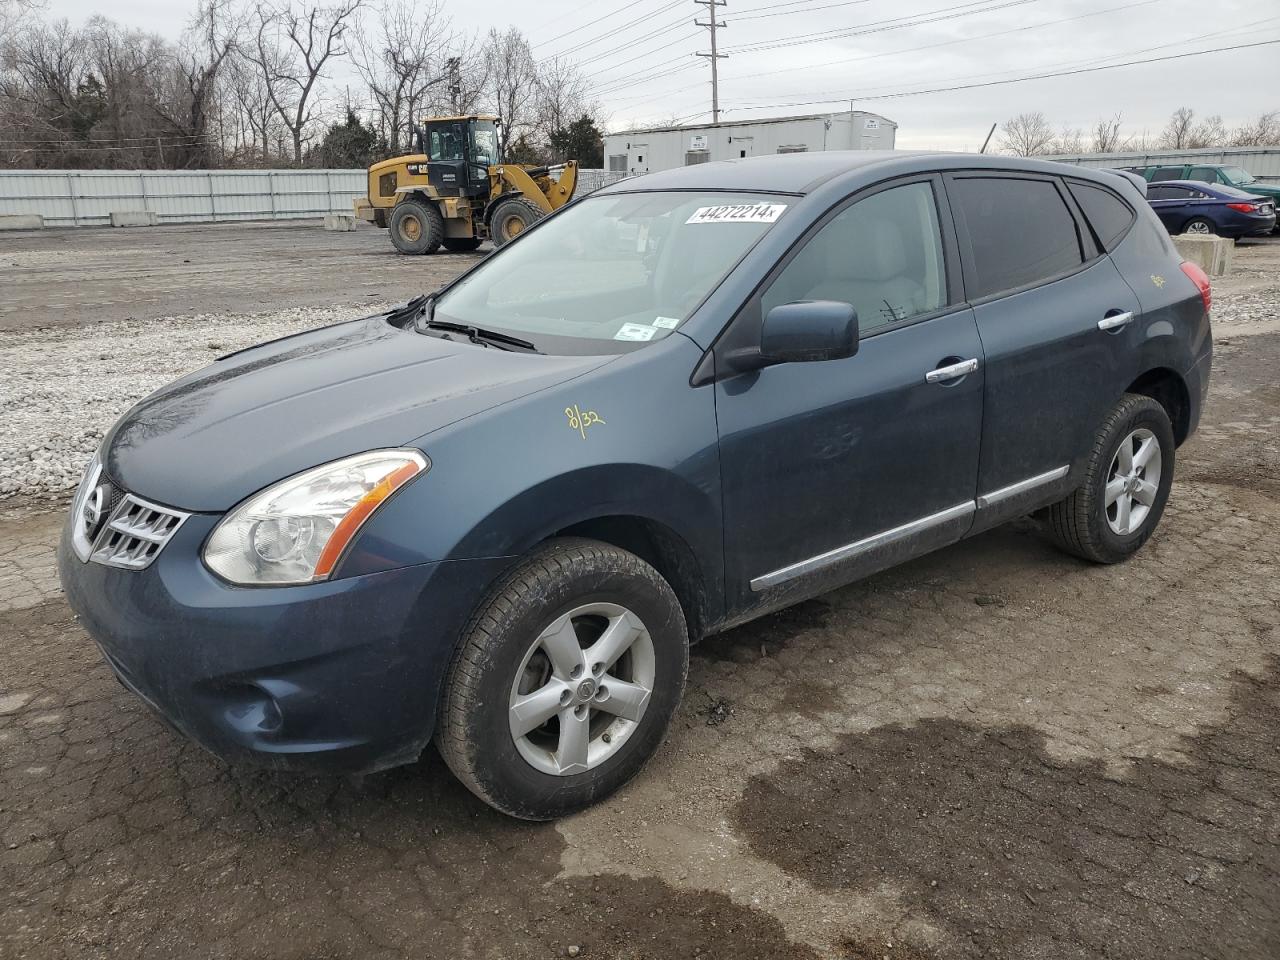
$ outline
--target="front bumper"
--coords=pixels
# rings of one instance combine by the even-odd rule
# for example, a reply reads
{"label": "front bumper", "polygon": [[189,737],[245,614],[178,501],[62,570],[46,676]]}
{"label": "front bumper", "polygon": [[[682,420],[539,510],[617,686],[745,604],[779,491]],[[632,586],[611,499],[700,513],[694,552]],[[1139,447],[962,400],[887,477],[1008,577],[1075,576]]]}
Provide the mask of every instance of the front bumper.
{"label": "front bumper", "polygon": [[227,760],[245,759],[276,768],[361,774],[413,761],[431,739],[443,679],[462,628],[485,587],[506,564],[505,560],[443,561],[295,587],[235,588],[212,576],[199,559],[199,549],[218,517],[196,514],[185,523],[151,566],[139,572],[79,561],[64,530],[58,553],[59,569],[67,599],[121,681],[190,738]]}

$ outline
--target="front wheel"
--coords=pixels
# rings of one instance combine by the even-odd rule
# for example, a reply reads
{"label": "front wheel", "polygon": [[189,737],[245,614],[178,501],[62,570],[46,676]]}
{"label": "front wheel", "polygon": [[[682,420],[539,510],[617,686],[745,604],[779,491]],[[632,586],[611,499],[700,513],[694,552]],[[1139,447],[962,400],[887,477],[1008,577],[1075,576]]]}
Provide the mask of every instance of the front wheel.
{"label": "front wheel", "polygon": [[1211,221],[1202,217],[1197,217],[1187,222],[1184,226],[1182,232],[1186,234],[1201,236],[1209,236],[1216,235],[1216,225]]}
{"label": "front wheel", "polygon": [[471,620],[447,678],[436,742],[448,766],[472,792],[500,811],[523,819],[548,820],[579,810],[609,795],[636,775],[660,743],[683,691],[688,663],[688,637],[682,610],[669,584],[649,564],[625,550],[592,540],[566,539],[549,542],[512,569],[496,585]]}
{"label": "front wheel", "polygon": [[1163,406],[1150,397],[1127,393],[1103,422],[1090,453],[1084,483],[1070,495],[1047,509],[1044,516],[1050,536],[1066,551],[1098,563],[1118,563],[1136,552],[1150,537],[1162,516],[1173,480],[1175,444],[1171,423]]}
{"label": "front wheel", "polygon": [[502,201],[495,207],[490,218],[490,233],[496,247],[500,247],[514,239],[542,218],[543,212],[532,203],[519,197],[513,197]]}

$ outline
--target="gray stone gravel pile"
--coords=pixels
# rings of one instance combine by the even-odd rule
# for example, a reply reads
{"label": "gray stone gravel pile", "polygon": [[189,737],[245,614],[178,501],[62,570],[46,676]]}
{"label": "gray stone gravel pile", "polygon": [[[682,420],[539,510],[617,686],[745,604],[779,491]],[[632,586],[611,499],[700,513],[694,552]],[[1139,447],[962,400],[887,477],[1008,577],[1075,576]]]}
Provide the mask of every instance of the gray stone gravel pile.
{"label": "gray stone gravel pile", "polygon": [[1215,325],[1243,325],[1276,320],[1280,313],[1280,284],[1258,290],[1243,291],[1224,294],[1214,288],[1212,316]]}
{"label": "gray stone gravel pile", "polygon": [[79,329],[57,328],[0,334],[0,499],[62,498],[74,490],[85,465],[111,424],[130,406],[160,386],[231,351],[306,329],[375,312],[377,304],[362,304],[357,307],[296,308],[253,315],[210,315],[105,323]]}

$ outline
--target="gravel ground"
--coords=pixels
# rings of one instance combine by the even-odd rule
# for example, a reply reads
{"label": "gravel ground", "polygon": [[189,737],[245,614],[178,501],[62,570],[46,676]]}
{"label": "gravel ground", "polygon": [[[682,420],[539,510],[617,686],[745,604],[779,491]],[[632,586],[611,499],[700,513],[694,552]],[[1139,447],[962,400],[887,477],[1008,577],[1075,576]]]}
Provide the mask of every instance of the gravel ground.
{"label": "gravel ground", "polygon": [[100,323],[87,328],[58,328],[0,334],[0,405],[7,413],[0,427],[0,499],[61,497],[73,490],[84,467],[108,427],[135,402],[170,380],[203,366],[219,355],[305,329],[366,315],[379,309],[376,300],[353,307],[309,307],[238,316],[214,315]]}
{"label": "gravel ground", "polygon": [[[0,405],[8,412],[0,428],[0,500],[60,498],[71,492],[107,427],[137,400],[164,383],[201,366],[224,353],[301,330],[373,313],[383,301],[367,298],[355,306],[301,307],[257,313],[217,314],[101,322],[83,326],[0,331]],[[1219,338],[1277,323],[1275,304],[1280,303],[1280,241],[1263,241],[1238,247],[1234,275],[1215,282],[1214,321]],[[1,259],[14,265],[27,264],[34,252],[9,249]],[[468,265],[469,259],[452,258],[454,272]]]}

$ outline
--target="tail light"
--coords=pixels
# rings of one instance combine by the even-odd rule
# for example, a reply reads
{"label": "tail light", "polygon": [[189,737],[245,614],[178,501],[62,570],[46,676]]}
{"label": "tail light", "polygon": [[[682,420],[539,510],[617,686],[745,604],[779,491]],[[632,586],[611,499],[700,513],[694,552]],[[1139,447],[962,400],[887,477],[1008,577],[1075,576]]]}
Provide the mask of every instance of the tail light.
{"label": "tail light", "polygon": [[1245,213],[1256,213],[1260,212],[1261,207],[1259,203],[1236,202],[1226,203],[1227,207],[1232,210]]}
{"label": "tail light", "polygon": [[1200,293],[1206,314],[1211,310],[1211,284],[1208,276],[1199,265],[1188,261],[1183,261],[1181,265],[1182,272],[1195,283]]}

